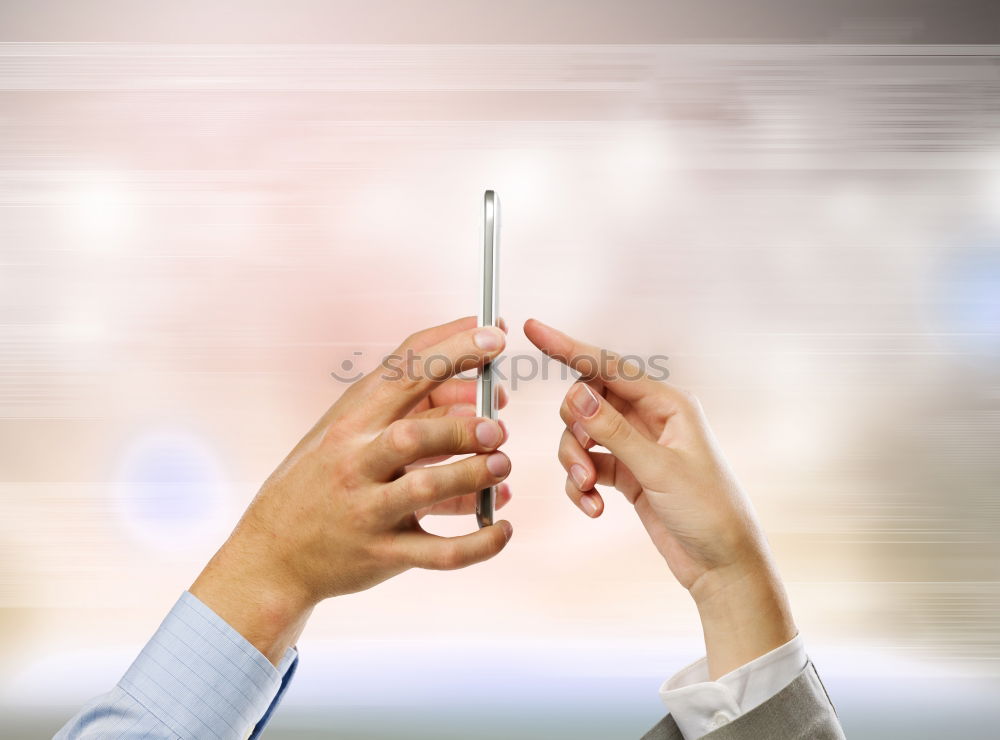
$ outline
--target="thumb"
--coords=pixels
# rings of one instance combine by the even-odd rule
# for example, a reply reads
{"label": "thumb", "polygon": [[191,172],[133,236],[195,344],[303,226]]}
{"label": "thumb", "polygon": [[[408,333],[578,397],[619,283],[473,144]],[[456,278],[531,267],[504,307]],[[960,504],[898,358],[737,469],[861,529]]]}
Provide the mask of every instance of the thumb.
{"label": "thumb", "polygon": [[579,423],[590,438],[607,449],[627,466],[642,485],[656,488],[656,482],[661,477],[666,457],[670,451],[658,445],[639,431],[615,408],[585,383],[579,381],[570,389],[566,399],[566,407],[570,417]]}

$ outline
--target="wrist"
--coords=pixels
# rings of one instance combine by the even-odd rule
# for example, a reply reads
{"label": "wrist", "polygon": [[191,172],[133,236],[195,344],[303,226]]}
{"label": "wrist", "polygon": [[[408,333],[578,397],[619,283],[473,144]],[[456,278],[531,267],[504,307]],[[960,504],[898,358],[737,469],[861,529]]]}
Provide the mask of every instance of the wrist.
{"label": "wrist", "polygon": [[703,574],[692,586],[690,591],[698,609],[703,629],[710,680],[714,680],[790,641],[797,633],[786,593],[774,565],[766,555],[714,569]]}
{"label": "wrist", "polygon": [[244,540],[238,530],[213,557],[188,590],[237,631],[273,664],[278,665],[288,649],[295,644],[315,604],[302,590],[295,587],[294,581],[270,566],[262,556],[263,550]]}

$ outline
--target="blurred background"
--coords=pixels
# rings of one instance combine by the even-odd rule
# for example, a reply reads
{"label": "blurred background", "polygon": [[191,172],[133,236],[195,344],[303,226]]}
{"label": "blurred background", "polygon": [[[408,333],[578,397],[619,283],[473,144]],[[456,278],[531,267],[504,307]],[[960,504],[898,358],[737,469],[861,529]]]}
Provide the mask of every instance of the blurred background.
{"label": "blurred background", "polygon": [[[410,331],[475,312],[480,192],[492,186],[504,201],[501,309],[511,326],[510,353],[531,353],[519,327],[531,315],[619,352],[668,355],[672,379],[696,392],[761,515],[790,590],[798,622],[851,738],[995,738],[1000,717],[1000,126],[1000,11],[995,2],[540,2],[428,1],[62,2],[0,3],[0,736],[48,737],[88,698],[110,688],[227,533],[264,478],[345,386],[330,376],[347,362],[366,371]],[[511,431],[513,545],[494,561],[462,573],[411,572],[371,591],[322,604],[301,641],[301,670],[270,729],[269,738],[636,738],[660,717],[659,683],[703,652],[696,614],[623,501],[611,496],[605,517],[590,522],[565,500],[556,452],[564,379],[518,382],[504,416]],[[471,519],[433,523],[444,534],[470,530]]]}

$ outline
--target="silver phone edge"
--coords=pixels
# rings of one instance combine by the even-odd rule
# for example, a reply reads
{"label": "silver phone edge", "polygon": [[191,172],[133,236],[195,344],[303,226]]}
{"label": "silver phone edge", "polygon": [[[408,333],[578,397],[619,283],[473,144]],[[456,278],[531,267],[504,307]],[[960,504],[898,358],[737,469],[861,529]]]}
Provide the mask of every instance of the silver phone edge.
{"label": "silver phone edge", "polygon": [[[485,190],[483,200],[484,216],[483,220],[482,249],[480,257],[480,293],[478,326],[499,325],[497,287],[498,283],[497,276],[498,258],[497,249],[499,218],[499,200],[493,190]],[[497,410],[494,405],[493,374],[491,365],[487,363],[480,372],[477,384],[477,411],[480,416],[493,419],[497,418]],[[492,486],[479,491],[476,500],[476,517],[479,528],[492,525],[494,521],[496,488]]]}

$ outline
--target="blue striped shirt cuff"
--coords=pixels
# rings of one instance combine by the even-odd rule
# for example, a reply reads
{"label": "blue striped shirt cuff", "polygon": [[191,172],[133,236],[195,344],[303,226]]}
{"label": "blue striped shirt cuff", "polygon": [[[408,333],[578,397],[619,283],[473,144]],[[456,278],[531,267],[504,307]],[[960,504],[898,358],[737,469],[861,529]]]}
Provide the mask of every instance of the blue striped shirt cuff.
{"label": "blue striped shirt cuff", "polygon": [[277,668],[241,635],[192,594],[185,592],[119,683],[119,687],[133,697],[179,737],[213,738],[240,740],[258,735],[280,699],[297,666],[297,652],[290,648]]}

